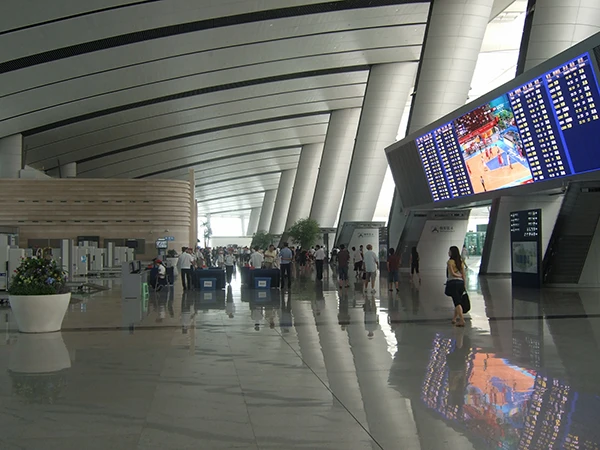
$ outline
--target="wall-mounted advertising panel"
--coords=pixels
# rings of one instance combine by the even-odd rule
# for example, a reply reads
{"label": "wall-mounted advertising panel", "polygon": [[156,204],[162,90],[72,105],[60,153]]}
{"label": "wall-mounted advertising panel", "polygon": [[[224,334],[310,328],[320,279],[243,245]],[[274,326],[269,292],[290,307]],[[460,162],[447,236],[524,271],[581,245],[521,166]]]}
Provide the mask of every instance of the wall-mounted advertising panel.
{"label": "wall-mounted advertising panel", "polygon": [[600,151],[596,150],[595,142],[600,134],[600,90],[589,53],[585,53],[542,75],[415,139],[429,188],[434,201],[444,200],[577,174],[600,169]]}
{"label": "wall-mounted advertising panel", "polygon": [[510,217],[511,264],[512,270],[512,285],[538,288],[541,286],[542,240],[541,230],[542,210],[539,209],[511,212]]}

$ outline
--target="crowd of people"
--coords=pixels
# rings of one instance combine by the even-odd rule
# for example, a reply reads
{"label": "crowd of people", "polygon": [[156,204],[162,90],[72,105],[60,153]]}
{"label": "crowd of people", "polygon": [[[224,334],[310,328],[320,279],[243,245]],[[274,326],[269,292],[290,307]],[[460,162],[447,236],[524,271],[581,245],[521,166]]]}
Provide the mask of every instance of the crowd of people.
{"label": "crowd of people", "polygon": [[[371,284],[371,293],[376,292],[377,273],[380,269],[379,258],[371,244],[347,249],[343,244],[335,248],[329,253],[324,246],[316,245],[307,249],[291,246],[285,243],[281,249],[271,245],[264,249],[257,246],[253,248],[232,246],[212,248],[199,248],[183,247],[177,259],[176,267],[184,290],[192,289],[193,270],[201,268],[221,268],[225,270],[227,284],[231,284],[237,265],[245,266],[254,269],[279,269],[281,273],[281,286],[291,287],[291,265],[295,265],[301,273],[315,270],[317,280],[322,281],[327,264],[335,267],[338,276],[339,288],[342,289],[350,287],[349,269],[353,268],[355,280],[362,283],[366,292]],[[391,248],[388,253],[386,264],[390,292],[399,290],[400,279],[399,272],[402,262],[400,253]],[[410,254],[410,283],[417,279],[421,282],[419,270],[419,254],[414,246]],[[156,257],[153,262],[157,270],[159,291],[166,283],[166,263]]]}
{"label": "crowd of people", "polygon": [[[177,264],[184,290],[192,289],[192,273],[196,268],[219,267],[225,269],[228,286],[228,300],[231,295],[231,282],[237,266],[241,265],[256,269],[260,268],[279,269],[281,273],[281,287],[290,290],[292,283],[292,264],[300,272],[303,266],[312,271],[314,266],[317,281],[323,280],[323,272],[328,262],[337,274],[341,299],[347,295],[346,289],[350,287],[350,271],[354,269],[355,285],[361,284],[365,293],[365,326],[371,338],[378,325],[378,316],[375,298],[367,295],[376,293],[377,275],[381,268],[379,259],[371,244],[349,249],[341,245],[328,254],[325,248],[319,245],[306,249],[290,246],[285,242],[281,249],[271,245],[266,249],[243,247],[220,247],[213,249],[202,249],[182,248]],[[464,245],[461,251],[453,245],[448,252],[445,294],[452,299],[454,310],[452,322],[455,326],[461,328],[465,326],[465,314],[470,310],[470,301],[466,289],[466,278],[468,251]],[[389,292],[400,292],[402,257],[401,253],[390,247],[385,264]],[[409,252],[410,284],[421,283],[420,266],[420,255],[415,246]],[[275,314],[268,309],[256,308],[252,311],[256,330],[263,319],[267,319],[271,328],[275,327]],[[159,268],[158,273],[159,280],[165,276],[164,264],[158,257],[154,262]],[[233,300],[228,301],[228,316],[233,317]],[[340,299],[340,325],[346,320],[342,315],[342,304]]]}
{"label": "crowd of people", "polygon": [[[350,287],[350,268],[353,267],[355,280],[362,283],[364,291],[372,293],[376,292],[377,274],[380,270],[380,261],[371,244],[347,249],[343,244],[328,253],[324,247],[319,245],[306,249],[290,246],[285,242],[281,249],[271,245],[264,249],[257,247],[225,247],[197,249],[183,247],[177,261],[177,267],[184,290],[192,289],[192,273],[197,268],[223,268],[226,273],[226,283],[231,284],[235,269],[238,264],[254,269],[279,269],[281,274],[281,287],[291,288],[292,280],[291,270],[292,264],[296,264],[300,271],[304,268],[311,271],[314,265],[317,281],[323,280],[325,264],[329,263],[336,268],[340,290]],[[457,247],[450,247],[447,269],[446,295],[452,297],[455,308],[453,322],[458,326],[464,326],[464,310],[468,308],[464,305],[466,261],[469,253],[464,245],[461,252]],[[386,267],[389,292],[400,291],[400,269],[402,265],[401,253],[390,247],[387,257]],[[410,276],[410,283],[421,283],[420,266],[420,257],[416,247],[412,247],[409,258]],[[166,265],[157,257],[153,262],[158,269],[158,285],[159,291],[165,283],[166,273]]]}

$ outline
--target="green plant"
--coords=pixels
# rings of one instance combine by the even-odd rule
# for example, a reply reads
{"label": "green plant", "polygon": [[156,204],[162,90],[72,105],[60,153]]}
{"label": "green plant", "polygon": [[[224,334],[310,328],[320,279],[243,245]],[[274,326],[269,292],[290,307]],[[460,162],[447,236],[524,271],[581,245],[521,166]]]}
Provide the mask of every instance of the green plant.
{"label": "green plant", "polygon": [[320,233],[320,224],[315,220],[310,218],[298,219],[292,226],[291,226],[287,232],[290,237],[304,249],[312,247]]}
{"label": "green plant", "polygon": [[58,266],[54,260],[47,258],[37,258],[29,257],[23,259],[19,267],[15,270],[15,274],[12,278],[8,291],[10,295],[47,295],[60,294],[68,292],[66,285],[67,278],[65,272]]}
{"label": "green plant", "polygon": [[257,246],[261,249],[267,249],[272,243],[273,245],[274,236],[266,231],[260,230],[255,233],[252,240],[251,247],[253,248]]}

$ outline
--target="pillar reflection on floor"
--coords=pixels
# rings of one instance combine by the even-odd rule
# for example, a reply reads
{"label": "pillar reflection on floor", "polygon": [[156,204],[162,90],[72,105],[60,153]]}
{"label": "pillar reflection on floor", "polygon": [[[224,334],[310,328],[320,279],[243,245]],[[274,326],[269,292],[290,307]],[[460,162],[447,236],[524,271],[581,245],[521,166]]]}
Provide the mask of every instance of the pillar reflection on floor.
{"label": "pillar reflection on floor", "polygon": [[338,289],[336,267],[328,267],[322,282],[316,281],[313,268],[295,268],[292,289],[255,290],[241,285],[238,274],[227,290],[182,292],[180,285],[152,294],[147,304],[122,304],[118,281],[110,290],[86,298],[75,296],[60,335],[32,336],[18,334],[9,308],[5,313],[6,335],[0,349],[4,378],[0,391],[3,426],[1,449],[103,448],[128,449],[245,448],[394,449],[597,448],[599,444],[595,426],[600,416],[600,391],[596,382],[600,369],[598,359],[599,292],[513,290],[508,278],[478,278],[471,272],[468,284],[473,308],[464,330],[451,326],[452,301],[443,295],[444,279],[438,274],[423,274],[423,284],[411,284],[404,274],[399,292],[388,292],[386,280],[380,280],[376,294],[364,293],[361,279],[352,278],[349,288]]}

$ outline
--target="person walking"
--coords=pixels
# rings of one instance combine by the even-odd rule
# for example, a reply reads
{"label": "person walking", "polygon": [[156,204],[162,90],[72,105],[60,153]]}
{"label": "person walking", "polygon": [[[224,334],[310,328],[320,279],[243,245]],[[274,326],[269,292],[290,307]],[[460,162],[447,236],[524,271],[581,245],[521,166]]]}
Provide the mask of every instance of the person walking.
{"label": "person walking", "polygon": [[461,259],[462,259],[465,270],[467,270],[469,269],[467,264],[466,261],[468,258],[468,250],[466,246],[467,245],[463,245],[461,253]]}
{"label": "person walking", "polygon": [[288,243],[284,241],[283,247],[279,253],[280,259],[281,283],[281,288],[283,289],[285,282],[286,276],[288,281],[288,289],[292,288],[291,287],[291,266],[294,255],[290,249]]}
{"label": "person walking", "polygon": [[316,276],[317,280],[322,281],[323,279],[323,270],[325,257],[325,253],[323,248],[318,245],[314,248],[316,248],[314,256],[315,260],[316,272]]}
{"label": "person walking", "polygon": [[451,246],[448,253],[449,257],[447,264],[447,279],[445,293],[446,295],[451,297],[455,308],[452,323],[459,327],[464,327],[465,323],[463,314],[463,310],[461,302],[465,289],[465,271],[458,247]]}
{"label": "person walking", "polygon": [[362,269],[363,260],[362,256],[362,252],[356,249],[356,247],[352,247],[353,254],[354,268],[355,273],[357,280],[360,276],[360,273]]}
{"label": "person walking", "polygon": [[395,252],[394,248],[390,248],[387,263],[388,277],[389,291],[393,293],[393,288],[395,283],[396,291],[399,292],[399,270],[401,263],[401,258],[400,254]]}
{"label": "person walking", "polygon": [[372,249],[373,248],[371,244],[367,244],[367,250],[364,254],[364,268],[365,272],[364,287],[365,291],[367,290],[369,281],[371,281],[371,292],[374,293],[376,292],[375,286],[375,282],[377,271],[379,268],[379,263],[378,258],[376,254]]}
{"label": "person walking", "polygon": [[191,248],[187,248],[180,256],[178,260],[178,265],[180,269],[182,284],[184,290],[192,289],[193,286],[192,281],[192,277],[193,269],[195,265],[196,261]]}
{"label": "person walking", "polygon": [[416,247],[412,247],[411,252],[410,260],[411,274],[411,283],[415,282],[414,281],[414,274],[416,273],[418,277],[419,283],[420,284],[421,283],[420,270],[420,257]]}
{"label": "person walking", "polygon": [[232,281],[232,277],[236,260],[233,250],[233,248],[229,248],[227,253],[224,258],[224,262],[226,273],[226,280],[229,285]]}
{"label": "person walking", "polygon": [[337,255],[338,270],[339,288],[342,289],[345,283],[345,287],[349,287],[349,283],[348,274],[349,268],[350,254],[348,250],[346,249],[344,243],[339,246],[340,249]]}

